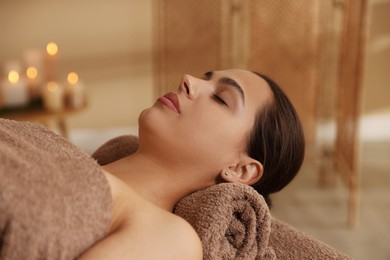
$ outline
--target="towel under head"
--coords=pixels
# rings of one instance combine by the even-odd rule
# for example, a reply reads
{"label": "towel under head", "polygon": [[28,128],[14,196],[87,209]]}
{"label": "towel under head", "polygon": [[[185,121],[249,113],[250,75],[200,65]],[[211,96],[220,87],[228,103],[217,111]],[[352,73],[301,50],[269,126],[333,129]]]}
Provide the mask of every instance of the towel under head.
{"label": "towel under head", "polygon": [[271,231],[271,218],[269,209],[262,196],[255,191],[252,187],[243,184],[223,183],[193,193],[179,201],[175,208],[175,214],[183,217],[191,223],[201,238],[204,250],[204,259],[276,259],[273,249],[269,246],[269,239]]}

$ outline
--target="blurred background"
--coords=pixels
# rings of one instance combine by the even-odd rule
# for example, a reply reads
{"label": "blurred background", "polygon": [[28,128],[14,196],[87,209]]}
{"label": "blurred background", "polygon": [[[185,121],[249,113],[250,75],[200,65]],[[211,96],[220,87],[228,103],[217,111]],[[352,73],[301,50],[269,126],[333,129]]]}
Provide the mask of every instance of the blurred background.
{"label": "blurred background", "polygon": [[[103,143],[113,137],[124,134],[137,134],[137,119],[140,112],[152,104],[158,96],[167,91],[176,89],[184,72],[199,76],[206,71],[234,67],[257,70],[269,75],[282,85],[296,107],[304,125],[307,142],[307,156],[300,175],[285,190],[274,196],[273,215],[350,255],[357,259],[390,259],[388,244],[390,238],[390,0],[302,0],[296,1],[224,0],[119,0],[107,1],[43,0],[29,1],[1,0],[0,5],[0,83],[0,117],[41,122],[68,138],[86,152],[91,153]],[[48,43],[54,43],[56,51],[52,52]],[[32,74],[25,73],[30,67]]]}

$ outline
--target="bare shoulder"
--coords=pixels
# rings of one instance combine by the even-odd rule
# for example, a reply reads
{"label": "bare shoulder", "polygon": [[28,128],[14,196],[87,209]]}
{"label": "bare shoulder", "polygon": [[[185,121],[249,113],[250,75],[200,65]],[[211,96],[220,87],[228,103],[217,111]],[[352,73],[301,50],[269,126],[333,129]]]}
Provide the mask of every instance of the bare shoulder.
{"label": "bare shoulder", "polygon": [[110,230],[109,235],[95,245],[89,250],[82,255],[81,259],[167,259],[171,260],[180,259],[203,259],[203,254],[201,241],[193,227],[184,219],[174,214],[157,207],[127,188],[119,181],[114,177],[107,176],[110,183],[113,200],[113,218]]}
{"label": "bare shoulder", "polygon": [[173,214],[171,214],[172,222],[171,220],[169,226],[164,227],[165,231],[170,234],[170,240],[169,238],[171,244],[175,245],[175,255],[172,255],[172,259],[203,259],[203,254],[201,241],[198,235],[191,225],[187,221],[180,217]]}
{"label": "bare shoulder", "polygon": [[[203,259],[202,245],[199,236],[190,224],[182,218],[169,212],[153,207],[149,213],[148,210],[144,210],[145,215],[141,216],[143,220],[147,220],[147,225],[139,225],[139,231],[145,235],[145,239],[144,243],[154,247],[155,252],[158,252],[158,254],[149,259],[186,259],[190,260],[194,259]],[[133,230],[128,232],[134,232],[134,228]]]}
{"label": "bare shoulder", "polygon": [[143,220],[139,220],[134,224],[127,225],[108,236],[82,255],[80,259],[84,260],[117,259],[142,259],[180,260],[184,259],[189,260],[198,260],[203,259],[203,254],[201,242],[197,234],[190,224],[179,217],[167,212],[155,212],[154,216],[144,216]]}

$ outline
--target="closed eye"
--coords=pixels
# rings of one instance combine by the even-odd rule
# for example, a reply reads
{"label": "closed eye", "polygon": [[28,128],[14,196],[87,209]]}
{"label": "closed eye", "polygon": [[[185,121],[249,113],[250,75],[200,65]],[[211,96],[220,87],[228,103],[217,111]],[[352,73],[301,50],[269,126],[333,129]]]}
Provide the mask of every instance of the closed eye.
{"label": "closed eye", "polygon": [[229,105],[221,98],[217,95],[218,94],[213,93],[213,97],[215,101],[216,101],[220,104],[227,106]]}

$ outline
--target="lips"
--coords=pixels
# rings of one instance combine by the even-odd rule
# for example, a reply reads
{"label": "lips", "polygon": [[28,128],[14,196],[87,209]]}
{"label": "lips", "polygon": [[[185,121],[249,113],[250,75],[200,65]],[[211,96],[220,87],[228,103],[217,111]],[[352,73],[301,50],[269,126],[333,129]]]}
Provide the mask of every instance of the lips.
{"label": "lips", "polygon": [[179,100],[177,94],[173,93],[174,92],[170,92],[166,94],[158,99],[158,101],[159,101],[175,112],[178,113],[180,113],[180,105]]}

